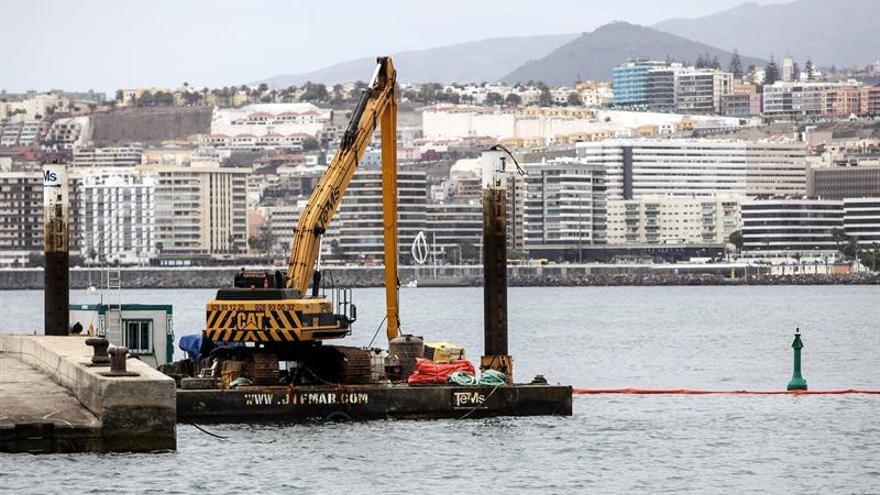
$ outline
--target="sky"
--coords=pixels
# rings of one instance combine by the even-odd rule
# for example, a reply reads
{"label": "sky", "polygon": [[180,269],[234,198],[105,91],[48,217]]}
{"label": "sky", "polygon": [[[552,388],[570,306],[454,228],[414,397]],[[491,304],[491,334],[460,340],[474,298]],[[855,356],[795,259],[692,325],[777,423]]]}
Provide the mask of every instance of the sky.
{"label": "sky", "polygon": [[[0,88],[10,92],[57,89],[75,91],[92,89],[112,93],[120,87],[178,87],[185,81],[191,85],[217,87],[246,83],[280,74],[302,73],[352,59],[502,36],[574,33],[589,31],[615,19],[647,25],[672,17],[698,17],[739,5],[743,0],[447,0],[323,0],[306,2],[295,0],[0,0]],[[765,4],[782,0],[761,0]]]}

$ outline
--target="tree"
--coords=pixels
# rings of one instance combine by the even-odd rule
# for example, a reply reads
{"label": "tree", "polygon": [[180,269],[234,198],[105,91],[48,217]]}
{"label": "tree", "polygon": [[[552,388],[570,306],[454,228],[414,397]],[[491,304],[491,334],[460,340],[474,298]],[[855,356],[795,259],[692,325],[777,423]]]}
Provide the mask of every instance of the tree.
{"label": "tree", "polygon": [[503,102],[503,98],[499,93],[493,92],[488,92],[485,99],[485,103],[488,105],[499,105]]}
{"label": "tree", "polygon": [[315,138],[308,138],[302,141],[302,146],[304,151],[312,151],[320,149],[320,146],[318,142]]}
{"label": "tree", "polygon": [[542,106],[551,106],[553,102],[552,96],[548,87],[542,83],[541,90],[540,88],[539,105]]}
{"label": "tree", "polygon": [[710,67],[714,69],[719,69],[720,71],[721,65],[717,56],[716,54],[711,60],[709,64]]}
{"label": "tree", "polygon": [[323,84],[307,82],[302,97],[303,101],[325,101],[329,95],[325,85]]}
{"label": "tree", "polygon": [[694,65],[697,68],[703,68],[705,67],[707,63],[705,59],[703,53],[699,54]]}
{"label": "tree", "polygon": [[809,81],[813,80],[815,76],[815,69],[814,65],[809,57],[805,64],[804,71],[806,80]]}
{"label": "tree", "polygon": [[742,62],[737,49],[734,50],[729,63],[728,71],[732,73],[735,78],[740,79],[742,78],[743,74]]}
{"label": "tree", "polygon": [[800,69],[797,63],[795,62],[794,61],[792,68],[792,81],[798,81],[800,78]]}
{"label": "tree", "polygon": [[122,102],[124,98],[124,92],[121,90],[123,89],[120,89],[116,91],[115,97],[115,101]]}
{"label": "tree", "polygon": [[505,102],[507,105],[516,107],[522,104],[522,98],[518,94],[514,93],[509,93],[505,98]]}
{"label": "tree", "polygon": [[737,251],[741,250],[744,244],[744,239],[741,231],[738,230],[731,233],[728,238],[728,242],[732,244],[736,247]]}
{"label": "tree", "polygon": [[771,85],[779,80],[779,71],[778,67],[775,62],[773,54],[771,55],[770,60],[765,69],[764,85]]}
{"label": "tree", "polygon": [[579,93],[574,91],[573,91],[568,94],[567,100],[567,104],[571,106],[582,106],[583,104]]}
{"label": "tree", "polygon": [[847,238],[844,230],[840,228],[832,228],[830,231],[831,236],[834,241],[838,251],[842,251],[842,245],[846,242]]}

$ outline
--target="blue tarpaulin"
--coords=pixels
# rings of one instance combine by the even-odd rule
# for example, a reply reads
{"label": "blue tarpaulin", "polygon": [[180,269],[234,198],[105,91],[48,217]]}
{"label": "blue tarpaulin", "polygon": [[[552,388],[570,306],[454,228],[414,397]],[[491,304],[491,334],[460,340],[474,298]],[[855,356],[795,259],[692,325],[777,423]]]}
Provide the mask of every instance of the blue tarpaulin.
{"label": "blue tarpaulin", "polygon": [[202,334],[190,334],[181,336],[178,345],[180,349],[187,353],[188,357],[196,359],[200,358],[200,351],[202,344]]}

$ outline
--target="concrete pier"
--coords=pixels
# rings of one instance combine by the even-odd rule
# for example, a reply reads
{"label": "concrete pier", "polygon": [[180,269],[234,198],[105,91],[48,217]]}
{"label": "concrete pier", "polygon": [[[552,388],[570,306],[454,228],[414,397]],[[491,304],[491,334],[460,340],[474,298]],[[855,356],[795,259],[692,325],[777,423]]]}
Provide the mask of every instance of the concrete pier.
{"label": "concrete pier", "polygon": [[176,403],[175,381],[134,358],[127,361],[127,370],[137,375],[112,377],[101,375],[109,368],[90,366],[91,348],[87,347],[83,337],[26,336],[0,335],[0,452],[154,451],[176,448]]}

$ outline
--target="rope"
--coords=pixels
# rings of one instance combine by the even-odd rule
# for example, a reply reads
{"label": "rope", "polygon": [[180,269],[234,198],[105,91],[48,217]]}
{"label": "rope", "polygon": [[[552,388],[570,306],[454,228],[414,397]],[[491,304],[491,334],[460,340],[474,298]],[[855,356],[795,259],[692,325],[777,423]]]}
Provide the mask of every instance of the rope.
{"label": "rope", "polygon": [[377,336],[383,325],[387,320],[387,313],[378,326],[370,342],[367,347],[367,348],[371,348]]}
{"label": "rope", "polygon": [[472,385],[476,385],[477,383],[476,377],[473,374],[466,371],[456,371],[447,378],[447,382],[450,383],[463,386]]}
{"label": "rope", "polygon": [[880,394],[880,390],[843,389],[839,390],[710,390],[688,389],[646,389],[634,388],[600,389],[573,388],[572,395],[624,394],[629,395],[834,395],[857,394]]}
{"label": "rope", "polygon": [[480,385],[487,385],[500,386],[506,384],[506,375],[498,370],[488,369],[483,371],[480,377],[479,382]]}
{"label": "rope", "polygon": [[198,430],[210,436],[220,439],[225,440],[229,438],[226,436],[219,435],[211,432],[196,424],[191,422],[186,422],[186,424],[188,424],[194,427]]}

